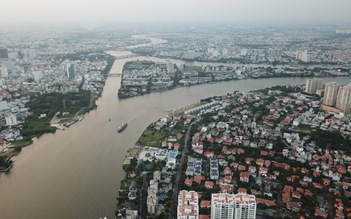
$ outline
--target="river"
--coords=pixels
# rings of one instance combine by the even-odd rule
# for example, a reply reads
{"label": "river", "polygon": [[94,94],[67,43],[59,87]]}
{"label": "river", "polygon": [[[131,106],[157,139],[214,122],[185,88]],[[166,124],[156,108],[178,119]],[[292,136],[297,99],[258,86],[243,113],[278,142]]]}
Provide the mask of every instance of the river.
{"label": "river", "polygon": [[[29,219],[47,218],[54,219],[95,219],[106,216],[110,219],[114,218],[117,192],[124,174],[122,167],[123,160],[129,148],[133,147],[135,143],[145,128],[152,122],[165,115],[166,110],[180,108],[198,101],[209,96],[220,95],[236,90],[247,91],[282,84],[303,84],[306,79],[299,78],[253,79],[225,82],[173,89],[169,91],[144,95],[127,99],[119,100],[116,95],[121,78],[117,77],[109,77],[107,81],[101,96],[97,102],[98,107],[86,115],[84,120],[75,124],[63,131],[59,130],[54,134],[46,134],[35,140],[31,146],[24,148],[20,155],[15,158],[15,164],[11,171],[0,175],[0,218]],[[124,60],[117,60],[111,69],[111,73],[121,72],[124,63],[135,58]],[[130,123],[123,133],[117,133],[116,129],[124,120]],[[324,81],[336,81],[344,85],[351,77],[345,78],[325,78]]]}

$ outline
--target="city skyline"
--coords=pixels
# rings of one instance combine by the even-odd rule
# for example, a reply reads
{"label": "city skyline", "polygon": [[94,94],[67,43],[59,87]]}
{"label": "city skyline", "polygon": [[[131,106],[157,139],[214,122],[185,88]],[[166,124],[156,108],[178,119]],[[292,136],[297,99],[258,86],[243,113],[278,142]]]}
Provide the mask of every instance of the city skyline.
{"label": "city skyline", "polygon": [[351,2],[346,0],[329,1],[327,0],[311,0],[307,2],[300,0],[288,0],[284,1],[272,0],[259,1],[261,0],[237,1],[221,0],[220,2],[216,1],[200,1],[170,0],[166,1],[156,0],[145,1],[139,0],[128,1],[124,0],[115,1],[109,0],[100,1],[96,0],[77,0],[73,2],[68,0],[56,1],[34,0],[29,1],[19,0],[14,1],[8,1],[2,4],[2,15],[5,19],[0,20],[0,26],[23,25],[52,25],[50,24],[88,25],[95,26],[100,25],[123,24],[165,24],[169,23],[182,24],[213,24],[220,23],[244,25],[257,24],[329,24],[350,25],[351,17],[347,9],[351,7]]}

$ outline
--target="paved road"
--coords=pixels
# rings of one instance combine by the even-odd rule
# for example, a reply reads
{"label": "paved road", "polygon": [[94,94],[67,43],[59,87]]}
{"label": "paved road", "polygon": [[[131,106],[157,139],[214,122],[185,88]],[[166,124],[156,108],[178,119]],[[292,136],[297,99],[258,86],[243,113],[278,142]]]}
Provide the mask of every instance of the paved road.
{"label": "paved road", "polygon": [[184,143],[184,147],[182,151],[182,155],[180,160],[179,167],[177,174],[175,183],[173,191],[172,202],[169,211],[169,219],[176,219],[177,217],[177,207],[178,201],[179,185],[183,167],[186,155],[187,153],[188,155],[188,143],[191,129],[192,125],[198,121],[197,119],[196,121],[192,122],[189,126],[186,134]]}

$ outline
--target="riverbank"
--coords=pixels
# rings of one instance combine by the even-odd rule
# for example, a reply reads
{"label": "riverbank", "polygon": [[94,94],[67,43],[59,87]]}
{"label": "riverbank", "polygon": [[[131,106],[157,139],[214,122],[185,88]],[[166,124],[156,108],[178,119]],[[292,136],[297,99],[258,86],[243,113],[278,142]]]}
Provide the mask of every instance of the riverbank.
{"label": "riverbank", "polygon": [[[41,95],[37,94],[31,94],[30,102],[26,106],[31,109],[30,111],[31,115],[27,118],[25,122],[17,127],[21,133],[21,137],[14,141],[10,141],[6,153],[1,154],[8,159],[8,155],[17,156],[21,151],[23,147],[31,146],[35,138],[40,138],[43,134],[54,133],[58,130],[64,130],[78,121],[81,121],[84,117],[84,115],[97,107],[96,101],[101,95],[101,91],[97,94],[88,91],[80,90],[79,92],[63,94],[58,93],[44,94]],[[106,67],[100,73],[105,76],[105,82],[114,62],[114,58],[108,55]],[[63,112],[60,119],[58,119],[61,110]],[[70,106],[70,101],[73,97],[73,104]],[[71,114],[74,116],[62,116],[65,114]],[[78,94],[78,108],[76,98]],[[12,164],[9,168],[13,167],[13,162]],[[46,104],[50,102],[50,106]]]}
{"label": "riverbank", "polygon": [[[160,63],[167,65],[167,71],[157,72],[151,71],[154,69],[144,69],[140,70],[140,76],[135,68],[131,76],[133,77],[122,77],[120,88],[117,93],[118,97],[122,99],[143,95],[154,92],[161,92],[184,86],[186,87],[209,83],[217,83],[225,81],[252,79],[281,78],[287,77],[291,78],[298,77],[349,77],[351,73],[351,68],[344,69],[345,66],[335,65],[321,65],[313,64],[309,65],[305,64],[301,65],[292,64],[290,65],[246,64],[215,63],[207,62],[194,62],[188,63],[187,60],[182,60],[143,56],[128,51],[128,54],[135,57],[124,59],[116,60],[124,64],[128,62],[142,61]],[[124,53],[119,55],[119,51],[108,51],[107,53],[116,57],[123,54],[127,51],[121,51]],[[125,68],[119,73],[125,74]],[[176,69],[173,69],[174,65],[176,65]],[[184,66],[184,70],[183,68],[178,66]],[[169,64],[172,67],[168,68]]]}

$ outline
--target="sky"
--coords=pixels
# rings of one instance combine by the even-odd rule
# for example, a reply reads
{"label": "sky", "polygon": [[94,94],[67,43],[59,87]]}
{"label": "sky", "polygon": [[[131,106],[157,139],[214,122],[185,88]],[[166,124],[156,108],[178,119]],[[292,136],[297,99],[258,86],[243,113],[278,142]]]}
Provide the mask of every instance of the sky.
{"label": "sky", "polygon": [[0,25],[67,24],[99,25],[114,24],[165,24],[170,23],[180,24],[184,23],[219,24],[282,24],[334,24],[351,25],[351,0],[0,0]]}

